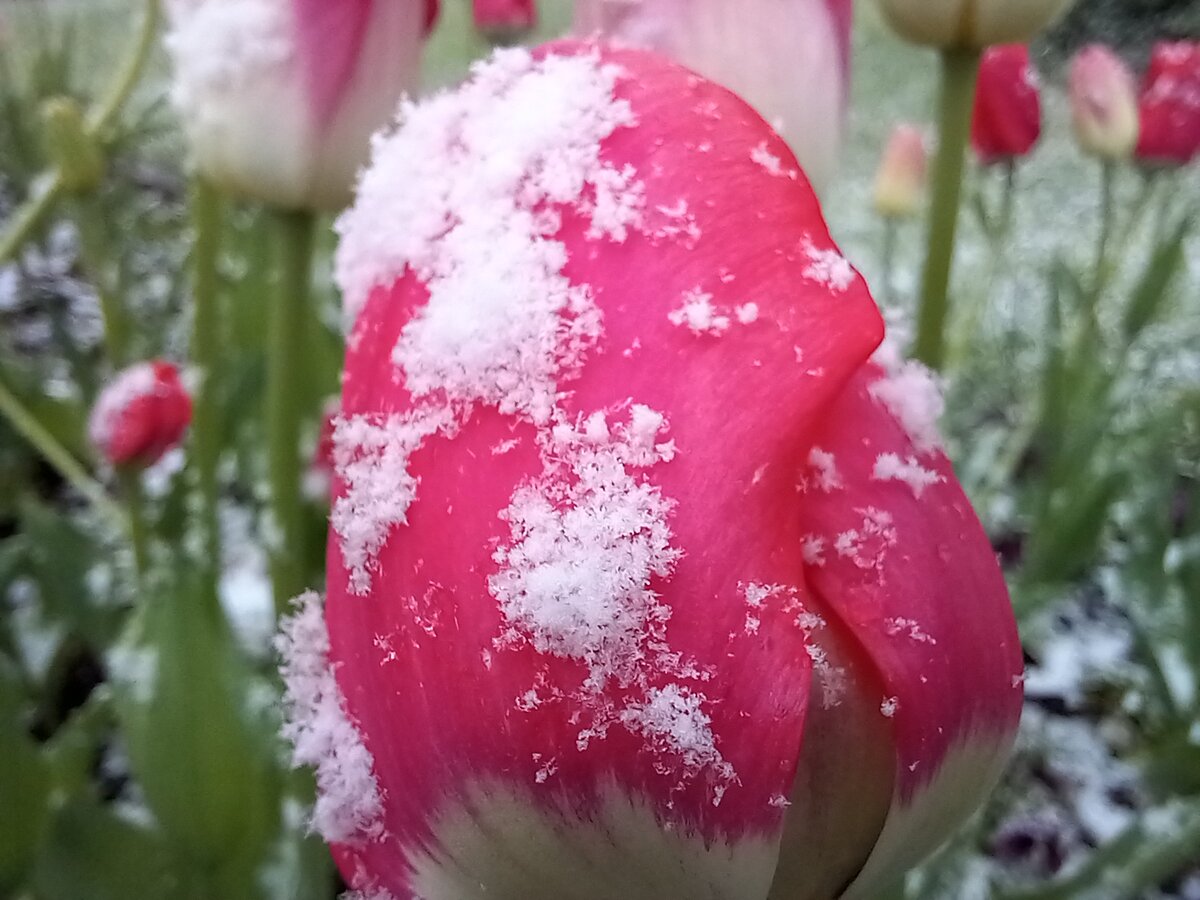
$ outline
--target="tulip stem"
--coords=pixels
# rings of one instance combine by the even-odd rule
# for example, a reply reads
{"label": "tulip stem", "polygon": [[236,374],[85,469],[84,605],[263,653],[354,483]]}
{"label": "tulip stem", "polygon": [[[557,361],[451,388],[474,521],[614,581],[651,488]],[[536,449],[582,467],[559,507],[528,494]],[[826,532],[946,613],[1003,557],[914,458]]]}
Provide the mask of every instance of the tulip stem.
{"label": "tulip stem", "polygon": [[967,303],[952,326],[951,346],[948,351],[948,364],[955,369],[968,358],[972,343],[988,313],[995,285],[1000,275],[1002,264],[1006,256],[1015,206],[1016,186],[1016,163],[1011,158],[1003,164],[1003,179],[999,209],[995,216],[985,213],[982,225],[988,246],[986,268],[978,290],[968,297]]}
{"label": "tulip stem", "polygon": [[939,139],[933,174],[932,196],[914,354],[931,368],[938,369],[942,366],[945,350],[945,325],[948,308],[948,292],[959,212],[965,153],[981,55],[977,48],[948,48],[941,52],[941,78],[939,104]]}
{"label": "tulip stem", "polygon": [[30,238],[54,204],[62,195],[65,183],[62,174],[56,170],[38,177],[32,184],[30,195],[11,217],[9,226],[0,236],[0,265],[12,259]]}
{"label": "tulip stem", "polygon": [[17,433],[27,441],[49,465],[53,467],[63,479],[104,514],[120,525],[122,531],[130,530],[130,522],[118,505],[114,503],[102,485],[89,474],[84,467],[37,419],[21,402],[5,383],[0,379],[0,413]]}
{"label": "tulip stem", "polygon": [[141,29],[134,45],[105,99],[88,118],[88,132],[94,136],[102,137],[130,97],[142,74],[153,50],[161,16],[161,0],[146,0]]}
{"label": "tulip stem", "polygon": [[1100,221],[1095,264],[1093,294],[1098,298],[1107,279],[1107,256],[1113,228],[1116,167],[1110,160],[1102,163],[1101,176],[1101,200]]}
{"label": "tulip stem", "polygon": [[272,216],[279,246],[280,273],[271,301],[268,319],[267,422],[270,499],[267,545],[271,560],[272,581],[277,615],[285,613],[289,600],[303,589],[302,548],[303,538],[300,487],[301,464],[299,442],[303,393],[298,382],[302,370],[306,318],[310,315],[311,267],[316,219],[310,211],[274,210]]}
{"label": "tulip stem", "polygon": [[191,358],[200,375],[194,398],[191,440],[199,518],[201,585],[207,602],[218,604],[218,578],[221,555],[218,514],[218,470],[221,450],[220,403],[221,344],[218,281],[218,264],[221,217],[220,199],[215,189],[201,176],[193,179],[191,205],[194,239],[192,254],[193,289],[193,314],[191,344]]}
{"label": "tulip stem", "polygon": [[894,265],[899,228],[896,216],[884,215],[883,220],[883,229],[881,255],[882,299],[885,305],[890,305],[895,301]]}

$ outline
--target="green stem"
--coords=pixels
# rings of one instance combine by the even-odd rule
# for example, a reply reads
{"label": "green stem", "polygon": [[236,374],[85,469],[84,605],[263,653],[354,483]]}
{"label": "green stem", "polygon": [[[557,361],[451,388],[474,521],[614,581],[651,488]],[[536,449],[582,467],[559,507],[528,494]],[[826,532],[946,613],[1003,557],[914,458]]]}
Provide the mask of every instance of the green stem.
{"label": "green stem", "polygon": [[0,412],[18,434],[24,438],[72,487],[91,502],[95,507],[121,525],[123,531],[129,529],[129,523],[124,513],[112,500],[101,484],[94,479],[77,459],[48,431],[4,383],[0,380]]}
{"label": "green stem", "polygon": [[1009,159],[1005,165],[999,212],[994,219],[989,216],[983,227],[987,240],[988,252],[985,273],[979,284],[979,290],[969,295],[967,304],[960,314],[961,320],[955,322],[948,360],[951,369],[957,368],[968,358],[974,338],[980,327],[980,323],[986,319],[993,291],[1006,255],[1015,205],[1016,187],[1016,161]]}
{"label": "green stem", "polygon": [[88,116],[88,131],[95,136],[102,136],[109,128],[131,95],[139,80],[153,50],[161,16],[160,0],[146,0],[141,29],[131,51],[103,102]]}
{"label": "green stem", "polygon": [[882,299],[885,305],[893,304],[895,297],[894,274],[894,264],[898,234],[898,223],[895,216],[884,216],[881,255]]}
{"label": "green stem", "polygon": [[1101,213],[1093,277],[1093,299],[1098,299],[1108,276],[1108,250],[1114,225],[1114,194],[1116,167],[1111,161],[1106,161],[1102,164],[1101,187]]}
{"label": "green stem", "polygon": [[934,369],[942,367],[945,346],[945,324],[948,308],[948,292],[960,203],[965,153],[981,53],[977,49],[949,48],[942,51],[939,108],[939,141],[934,171],[926,257],[923,276],[914,353],[916,357]]}
{"label": "green stem", "polygon": [[64,180],[60,172],[56,171],[42,175],[33,182],[30,195],[13,215],[8,226],[0,236],[0,265],[12,259],[41,223],[45,216],[64,191]]}
{"label": "green stem", "polygon": [[193,283],[193,314],[191,344],[191,360],[201,376],[193,400],[191,461],[196,475],[195,487],[198,500],[202,587],[206,600],[214,604],[218,603],[218,579],[220,568],[220,539],[218,515],[218,471],[221,448],[220,383],[222,348],[221,344],[218,282],[218,261],[221,224],[221,208],[219,195],[213,187],[201,177],[193,179],[191,208],[194,234],[192,257]]}
{"label": "green stem", "polygon": [[96,292],[103,322],[105,349],[112,367],[117,370],[129,363],[129,325],[126,311],[110,287],[116,279],[112,275],[113,262],[109,238],[111,230],[106,220],[99,195],[94,192],[79,197],[76,207],[76,223],[79,231],[81,263]]}
{"label": "green stem", "polygon": [[270,516],[267,538],[276,610],[282,614],[289,600],[304,588],[302,508],[300,490],[301,464],[299,442],[303,395],[298,377],[302,369],[306,319],[311,313],[311,268],[316,218],[308,211],[275,210],[272,217],[279,243],[280,272],[276,288],[272,293],[268,321],[267,427],[270,494]]}
{"label": "green stem", "polygon": [[128,511],[129,536],[134,558],[134,573],[140,582],[149,570],[149,535],[147,530],[144,512],[144,492],[141,480],[141,472],[136,463],[132,465],[119,467],[117,473],[118,483],[125,506]]}

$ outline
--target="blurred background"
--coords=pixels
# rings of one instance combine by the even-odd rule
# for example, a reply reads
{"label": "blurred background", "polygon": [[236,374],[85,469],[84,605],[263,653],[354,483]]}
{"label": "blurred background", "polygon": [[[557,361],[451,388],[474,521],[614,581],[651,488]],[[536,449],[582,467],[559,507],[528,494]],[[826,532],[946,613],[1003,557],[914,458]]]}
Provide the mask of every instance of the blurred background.
{"label": "blurred background", "polygon": [[[1066,82],[1069,59],[1085,43],[1105,42],[1140,74],[1158,40],[1200,40],[1198,0],[1082,0],[1031,48],[1043,87],[1042,138],[1020,167],[1010,226],[1000,247],[991,225],[1005,189],[1003,172],[971,163],[967,178],[946,366],[948,449],[1007,570],[1027,652],[1027,705],[1017,752],[994,800],[941,853],[894,890],[907,898],[1200,898],[1200,231],[1190,225],[1200,203],[1200,172],[1195,164],[1162,173],[1122,165],[1112,183],[1116,222],[1107,289],[1097,303],[1098,328],[1077,339],[1101,212],[1101,170],[1072,140]],[[150,612],[129,586],[132,565],[105,516],[0,417],[0,896],[23,900],[198,897],[332,898],[340,888],[323,846],[304,829],[305,778],[290,773],[277,733],[273,608],[267,553],[255,524],[266,502],[261,406],[266,377],[263,294],[271,275],[261,209],[235,204],[224,209],[222,353],[219,598],[229,627]],[[104,302],[115,296],[128,327],[123,358],[185,358],[189,339],[187,260],[191,238],[185,144],[167,95],[168,60],[158,44],[107,142],[104,177],[87,197],[64,197],[0,269],[0,380],[70,456],[98,469],[84,430],[87,410],[114,362],[106,342]],[[913,314],[925,236],[918,221],[884,222],[873,204],[876,168],[893,126],[931,121],[938,80],[934,54],[893,37],[869,0],[855,11],[851,96],[840,170],[822,194],[833,237],[866,277],[900,334]],[[45,101],[70,97],[84,110],[101,100],[137,32],[145,7],[130,0],[0,0],[0,221],[10,225],[47,167]],[[193,590],[183,547],[193,515],[177,449],[141,473],[139,490],[162,570],[141,591],[178,600]],[[305,336],[308,363],[294,375],[308,412],[301,433],[307,459],[317,452],[321,407],[337,390],[342,342],[340,311],[329,274],[332,234],[318,230],[314,291],[319,325]],[[447,0],[425,53],[425,89],[452,84],[492,45],[473,27],[467,0]],[[170,657],[161,694],[201,698],[186,716],[169,700],[141,703],[119,684],[145,662],[145,648],[208,629],[214,636]],[[308,583],[319,584],[326,510],[317,466],[302,511]],[[571,20],[570,0],[546,0],[530,42],[563,34]],[[225,787],[178,793],[195,772]]]}

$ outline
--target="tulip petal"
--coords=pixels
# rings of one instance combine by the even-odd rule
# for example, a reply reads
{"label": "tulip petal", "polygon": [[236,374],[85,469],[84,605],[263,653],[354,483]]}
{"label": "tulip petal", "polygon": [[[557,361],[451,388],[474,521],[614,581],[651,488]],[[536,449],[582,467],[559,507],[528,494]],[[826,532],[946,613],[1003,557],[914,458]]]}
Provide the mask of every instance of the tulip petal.
{"label": "tulip petal", "polygon": [[[794,476],[827,409],[879,339],[882,323],[860,277],[833,247],[810,189],[781,139],[738,98],[681,68],[643,53],[561,43],[531,59],[522,50],[498,54],[464,91],[408,111],[406,128],[379,147],[355,208],[342,221],[338,269],[355,322],[346,368],[330,550],[327,616],[337,681],[372,759],[383,802],[382,840],[338,845],[338,861],[352,886],[436,898],[609,896],[763,898],[771,884],[812,688],[835,677],[821,645],[838,641],[807,607]],[[853,873],[874,841],[877,824],[864,826]],[[866,666],[846,660],[845,679]]]}
{"label": "tulip petal", "polygon": [[327,0],[293,0],[297,51],[302,61],[302,72],[310,99],[312,112],[317,123],[325,124],[335,115],[343,94],[354,77],[362,45],[376,0],[342,0],[332,3]]}
{"label": "tulip petal", "polygon": [[871,862],[847,896],[870,897],[887,875],[894,877],[933,850],[992,787],[1008,754],[1020,714],[1022,655],[1007,591],[988,541],[938,444],[933,419],[940,403],[930,376],[917,363],[895,363],[889,373],[873,365],[854,378],[815,440],[826,489],[809,488],[802,510],[810,561],[806,576],[814,592],[868,652],[883,681],[877,707],[895,726],[896,791],[890,815]]}

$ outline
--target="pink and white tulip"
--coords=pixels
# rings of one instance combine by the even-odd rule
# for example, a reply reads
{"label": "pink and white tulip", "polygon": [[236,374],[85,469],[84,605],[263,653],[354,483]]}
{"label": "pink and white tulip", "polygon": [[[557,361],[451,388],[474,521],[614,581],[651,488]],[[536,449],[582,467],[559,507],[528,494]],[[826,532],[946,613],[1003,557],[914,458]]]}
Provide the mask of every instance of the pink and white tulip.
{"label": "pink and white tulip", "polygon": [[784,141],[736,95],[652,54],[572,43],[498,53],[461,89],[407,110],[404,128],[378,143],[355,204],[341,219],[337,273],[354,320],[334,447],[335,478],[326,606],[309,595],[281,638],[295,760],[316,767],[319,795],[313,818],[352,888],[371,898],[461,900],[868,897],[935,847],[988,793],[1006,759],[1019,717],[1021,656],[1007,593],[993,553],[937,441],[940,393],[926,369],[877,350],[884,325],[862,279],[832,243],[813,193]]}
{"label": "pink and white tulip", "polygon": [[1133,76],[1126,64],[1111,49],[1094,43],[1082,49],[1072,58],[1068,82],[1068,89],[1074,133],[1079,146],[1085,153],[1109,161],[1123,161],[1131,156],[1137,143],[1139,131],[1138,101]]}
{"label": "pink and white tulip", "polygon": [[100,391],[89,417],[88,432],[90,440],[101,456],[112,465],[151,465],[180,442],[191,420],[192,410],[191,398],[181,381],[178,368],[162,359],[136,363],[116,374]]}
{"label": "pink and white tulip", "polygon": [[734,4],[724,0],[578,0],[573,32],[584,38],[598,35],[615,42],[659,51],[737,93],[784,134],[810,181],[819,186],[826,184],[836,170],[848,98],[852,0],[743,0]]}
{"label": "pink and white tulip", "polygon": [[354,175],[368,157],[370,134],[390,121],[401,95],[417,84],[423,38],[437,12],[437,0],[168,0],[168,45],[174,71],[173,94],[197,168],[212,181],[234,193],[285,208],[341,208],[350,199]]}

